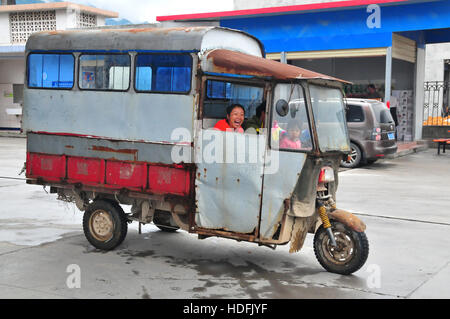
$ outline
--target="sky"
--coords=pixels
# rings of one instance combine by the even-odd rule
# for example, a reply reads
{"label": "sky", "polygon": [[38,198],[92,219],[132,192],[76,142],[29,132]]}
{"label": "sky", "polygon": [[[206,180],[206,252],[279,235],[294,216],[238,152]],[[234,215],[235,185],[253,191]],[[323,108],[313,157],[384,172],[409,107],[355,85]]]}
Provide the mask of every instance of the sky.
{"label": "sky", "polygon": [[156,16],[175,15],[179,14],[198,13],[222,11],[226,11],[233,10],[233,0],[125,0],[66,0],[70,2],[86,5],[91,5],[101,9],[114,11],[119,13],[119,18],[124,18],[134,23],[150,22],[148,23],[156,22]]}

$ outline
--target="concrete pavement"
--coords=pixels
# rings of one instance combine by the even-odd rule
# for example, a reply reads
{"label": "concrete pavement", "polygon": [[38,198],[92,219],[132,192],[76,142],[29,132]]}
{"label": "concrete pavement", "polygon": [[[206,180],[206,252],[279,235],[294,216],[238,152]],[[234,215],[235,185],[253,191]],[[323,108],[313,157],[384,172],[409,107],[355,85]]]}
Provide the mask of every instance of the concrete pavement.
{"label": "concrete pavement", "polygon": [[[289,254],[289,246],[279,246],[275,251],[249,243],[217,238],[198,240],[197,236],[181,231],[171,234],[162,232],[152,225],[143,226],[143,235],[138,235],[136,225],[132,224],[126,239],[118,249],[108,252],[98,251],[89,244],[82,233],[81,220],[82,214],[72,207],[57,201],[55,194],[48,194],[40,187],[26,184],[20,180],[0,179],[0,298],[258,298],[450,298],[449,244],[450,216],[447,197],[450,192],[450,153],[437,157],[434,149],[396,158],[383,160],[372,165],[341,172],[337,201],[338,207],[354,212],[366,223],[370,249],[368,261],[362,269],[350,276],[342,276],[326,272],[315,259],[311,235],[307,237],[304,248],[299,253]],[[17,177],[25,158],[25,139],[0,138],[0,176]],[[80,270],[80,288],[71,287],[72,270],[74,265]]]}

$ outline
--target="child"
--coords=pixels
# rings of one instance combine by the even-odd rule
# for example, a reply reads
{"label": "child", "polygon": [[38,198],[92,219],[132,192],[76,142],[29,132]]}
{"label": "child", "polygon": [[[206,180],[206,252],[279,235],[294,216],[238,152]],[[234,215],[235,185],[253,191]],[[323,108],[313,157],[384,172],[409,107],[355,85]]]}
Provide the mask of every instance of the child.
{"label": "child", "polygon": [[287,129],[287,133],[283,135],[283,136],[280,142],[279,148],[282,149],[300,149],[301,147],[300,136],[301,132],[300,125],[297,121],[289,121]]}

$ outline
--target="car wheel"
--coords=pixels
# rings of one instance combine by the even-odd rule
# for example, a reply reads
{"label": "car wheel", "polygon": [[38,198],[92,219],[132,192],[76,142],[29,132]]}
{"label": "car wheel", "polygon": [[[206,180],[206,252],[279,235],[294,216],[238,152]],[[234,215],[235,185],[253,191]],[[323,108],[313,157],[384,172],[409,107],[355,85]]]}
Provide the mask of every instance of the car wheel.
{"label": "car wheel", "polygon": [[362,153],[360,149],[356,144],[350,142],[351,150],[350,154],[348,154],[347,159],[341,161],[341,166],[347,168],[354,168],[358,166],[361,162],[362,157]]}

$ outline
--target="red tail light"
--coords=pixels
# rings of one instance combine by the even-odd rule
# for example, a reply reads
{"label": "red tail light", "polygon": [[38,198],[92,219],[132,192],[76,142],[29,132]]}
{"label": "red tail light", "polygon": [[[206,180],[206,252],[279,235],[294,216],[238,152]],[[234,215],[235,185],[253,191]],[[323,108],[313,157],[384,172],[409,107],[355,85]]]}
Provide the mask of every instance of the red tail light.
{"label": "red tail light", "polygon": [[372,135],[373,139],[373,140],[380,141],[381,139],[381,128],[374,128],[373,131]]}
{"label": "red tail light", "polygon": [[334,181],[334,172],[332,167],[328,167],[328,166],[322,168],[319,175],[319,183],[324,183]]}

